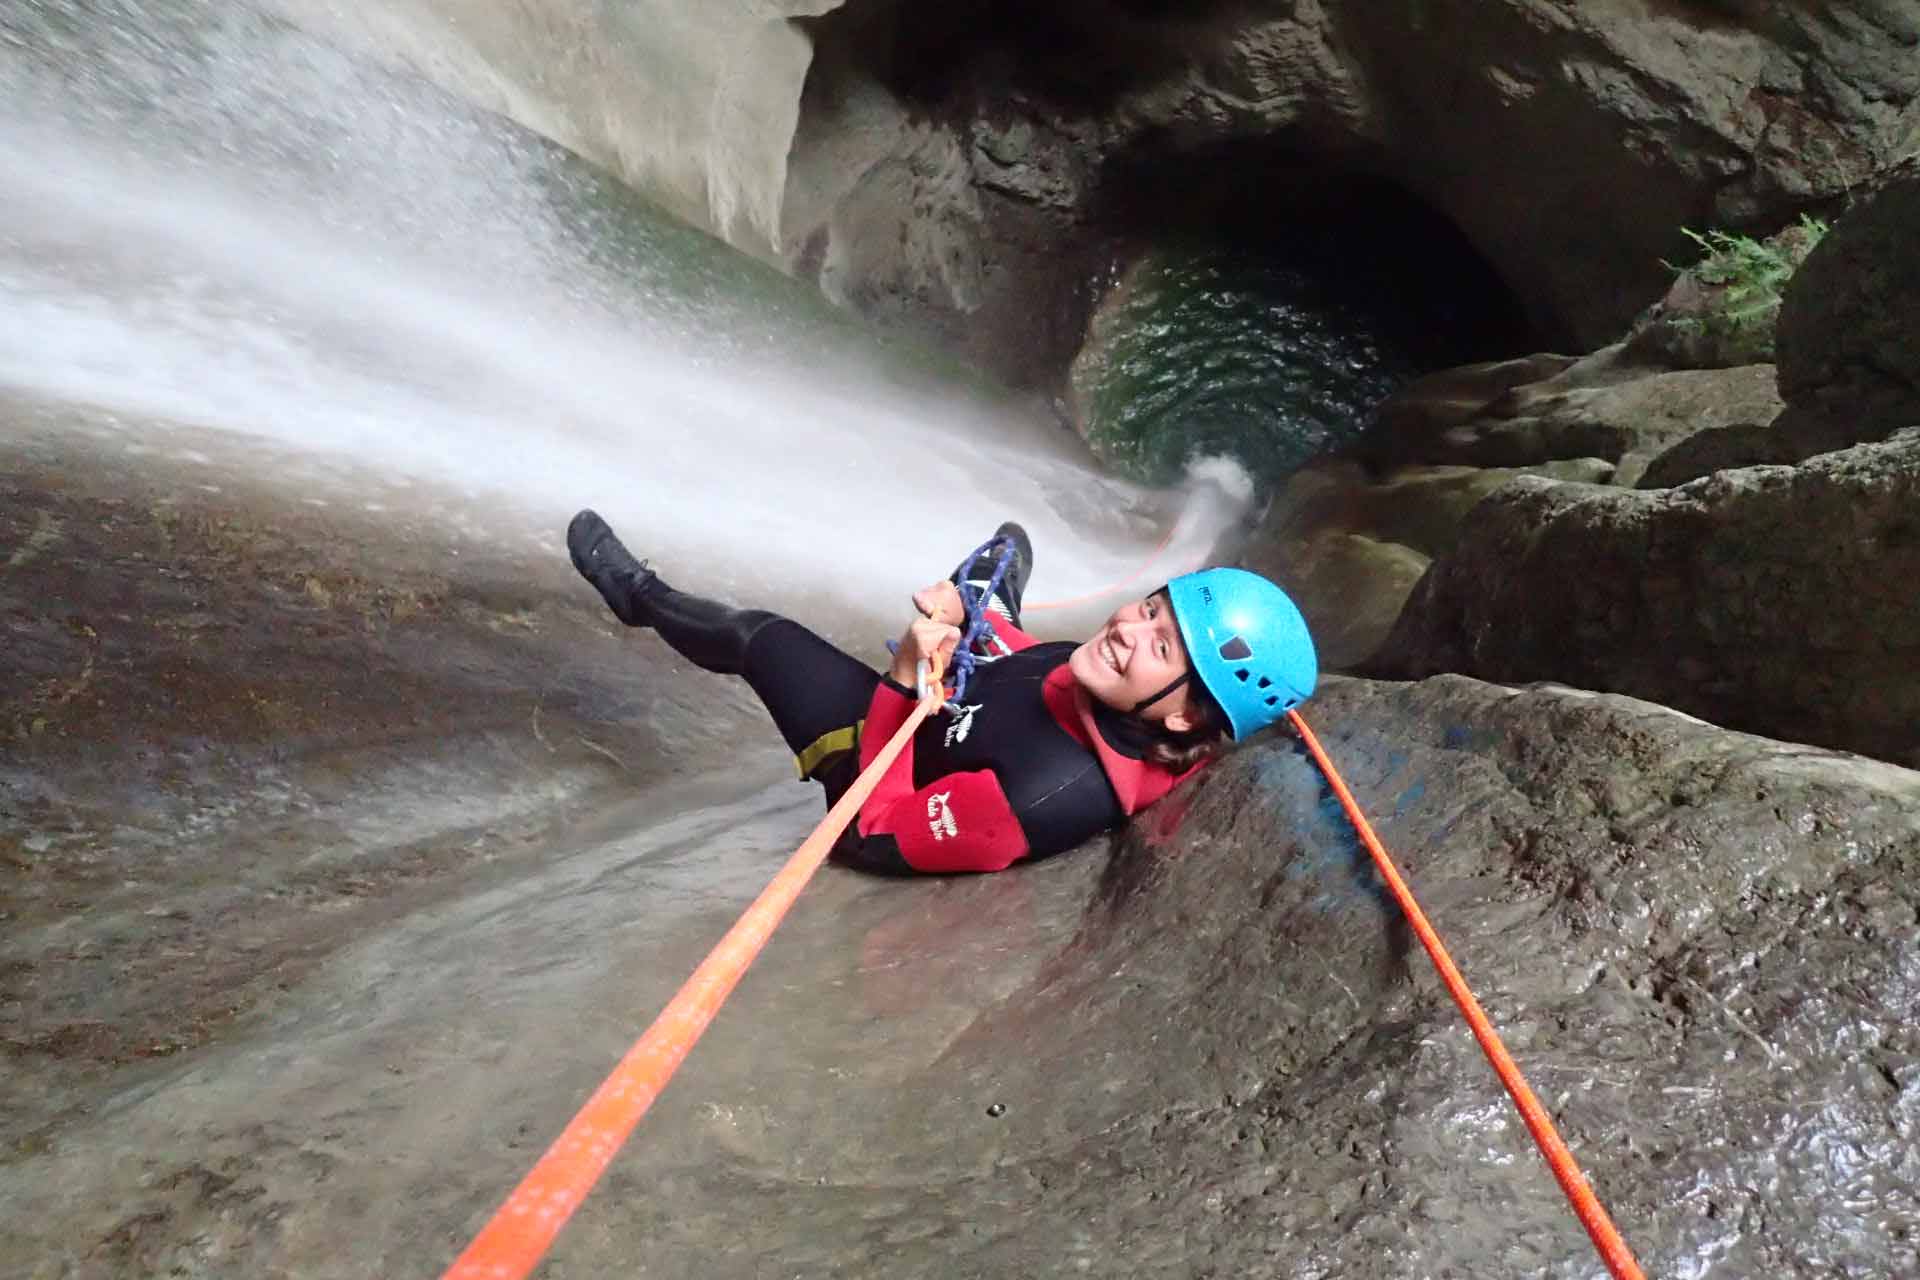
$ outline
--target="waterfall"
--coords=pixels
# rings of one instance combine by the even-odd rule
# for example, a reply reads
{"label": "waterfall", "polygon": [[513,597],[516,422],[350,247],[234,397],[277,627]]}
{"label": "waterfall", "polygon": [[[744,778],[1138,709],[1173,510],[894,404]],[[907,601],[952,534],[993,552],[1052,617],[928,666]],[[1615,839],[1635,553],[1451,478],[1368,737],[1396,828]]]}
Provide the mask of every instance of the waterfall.
{"label": "waterfall", "polygon": [[[1008,516],[1027,522],[1039,547],[1036,595],[1075,595],[1133,572],[1168,514],[1165,497],[1099,475],[1059,429],[913,367],[791,280],[655,213],[606,174],[542,138],[427,83],[372,65],[274,12],[177,0],[28,0],[0,17],[0,388],[89,409],[103,433],[158,433],[179,422],[428,481],[551,540],[574,506],[599,505],[642,551],[741,595],[792,583],[896,613],[905,588],[948,565]],[[1164,571],[1190,565],[1240,512],[1217,485],[1200,485]],[[461,40],[432,45],[418,26],[419,57],[464,66]],[[505,5],[516,22],[559,10]],[[381,12],[413,20],[423,11],[393,5]],[[284,464],[274,482],[302,483]]]}

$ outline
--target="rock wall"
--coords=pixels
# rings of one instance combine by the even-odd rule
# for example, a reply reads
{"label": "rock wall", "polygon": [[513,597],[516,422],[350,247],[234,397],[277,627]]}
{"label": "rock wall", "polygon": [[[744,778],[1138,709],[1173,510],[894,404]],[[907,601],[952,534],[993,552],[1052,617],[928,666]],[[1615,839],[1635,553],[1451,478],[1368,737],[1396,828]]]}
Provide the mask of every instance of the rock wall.
{"label": "rock wall", "polygon": [[1424,577],[1371,669],[1409,678],[1456,670],[1503,682],[1555,680],[1590,688],[1625,691],[1726,724],[1784,739],[1836,745],[1920,766],[1920,615],[1913,588],[1920,573],[1920,430],[1822,457],[1798,465],[1731,469],[1675,489],[1640,491],[1522,479],[1495,492],[1474,510],[1459,545]]}
{"label": "rock wall", "polygon": [[[1913,587],[1920,571],[1920,374],[1907,336],[1920,309],[1920,267],[1911,230],[1920,221],[1920,177],[1902,173],[1841,219],[1788,286],[1780,321],[1782,411],[1767,421],[1757,397],[1718,417],[1697,407],[1682,415],[1700,434],[1672,441],[1644,467],[1639,490],[1589,485],[1525,478],[1496,490],[1462,519],[1459,541],[1425,574],[1368,670],[1409,678],[1451,670],[1503,681],[1555,680],[1647,698],[1747,730],[1920,764],[1920,612]],[[1483,408],[1479,417],[1436,433],[1402,432],[1404,448],[1477,448],[1507,425]],[[1688,374],[1616,366],[1621,390],[1658,391],[1682,376],[1737,381],[1772,365]],[[1642,430],[1657,428],[1656,395],[1628,417]]]}
{"label": "rock wall", "polygon": [[[1549,688],[1517,692],[1446,676],[1406,687],[1332,679],[1306,712],[1650,1276],[1906,1275],[1918,1262],[1908,1231],[1920,1169],[1909,1149],[1920,1085],[1912,1024],[1919,992],[1909,948],[1920,856],[1920,774],[1720,731],[1640,702]],[[1151,812],[1130,829],[1067,970],[1014,1001],[941,1066],[990,1068],[1020,1115],[1030,1087],[1049,1102],[1036,1123],[1083,1134],[1009,1166],[1039,1191],[1028,1208],[1065,1231],[1089,1227],[1114,1275],[1599,1276],[1602,1268],[1466,1028],[1299,748],[1277,733],[1212,771],[1179,817]],[[1100,1097],[1154,1098],[1173,1099],[1094,1128]],[[1076,1085],[1058,1122],[1039,1067]],[[1014,1263],[1011,1232],[990,1241],[988,1259]]]}
{"label": "rock wall", "polygon": [[589,0],[382,0],[345,4],[332,0],[267,0],[290,20],[378,60],[407,68],[468,102],[532,129],[608,169],[682,218],[763,259],[776,259],[788,154],[811,54],[808,40],[789,20],[833,9],[841,0],[720,0],[692,5],[669,0],[625,0],[616,6]]}
{"label": "rock wall", "polygon": [[[1358,171],[1394,180],[1448,216],[1499,270],[1544,330],[1586,350],[1611,340],[1664,284],[1663,259],[1687,255],[1683,224],[1770,230],[1804,209],[1829,207],[1920,142],[1920,5],[1902,0],[1837,11],[1787,4],[1649,6],[1634,0],[1435,0],[1405,7],[1343,2],[1157,6],[1083,0],[1031,16],[1025,7],[982,2],[939,16],[881,0],[856,0],[810,28],[820,51],[794,151],[782,235],[792,267],[871,311],[933,315],[1015,369],[1060,363],[1072,349],[1032,355],[1034,342],[1071,343],[1083,255],[1099,256],[1099,230],[1147,193],[1173,203],[1263,198],[1249,156],[1280,157],[1298,168]],[[1176,188],[1155,193],[1156,175],[1212,153],[1218,165],[1183,168]]]}
{"label": "rock wall", "polygon": [[1465,228],[1541,316],[1588,349],[1612,339],[1659,289],[1662,258],[1686,257],[1682,224],[1772,229],[1796,210],[1830,201],[1867,180],[1920,138],[1920,4],[1894,3],[1815,10],[1796,4],[1647,4],[1637,0],[1506,0],[1498,5],[1447,0],[1404,7],[1397,22],[1376,6],[1352,5],[1343,29],[1359,49],[1382,104],[1389,164]]}
{"label": "rock wall", "polygon": [[1431,0],[1406,7],[1338,0],[1163,5],[1083,0],[1039,8],[989,0],[934,11],[893,0],[756,0],[694,6],[651,0],[611,7],[582,0],[390,0],[352,7],[327,0],[269,0],[281,13],[546,135],[605,166],[693,223],[817,283],[832,297],[885,324],[908,323],[981,360],[1014,383],[1054,385],[1077,345],[1098,274],[1138,207],[1284,200],[1257,172],[1266,163],[1390,179],[1449,218],[1498,270],[1546,334],[1585,349],[1610,339],[1658,288],[1662,258],[1686,253],[1682,224],[1771,229],[1802,209],[1828,207],[1920,141],[1920,1],[1888,0],[1839,12],[1790,4],[1649,6],[1636,0]]}
{"label": "rock wall", "polygon": [[[1090,1276],[1533,1280],[1601,1276],[1602,1266],[1477,1045],[1312,766],[1284,732],[1262,737],[1134,821],[1108,861],[1095,849],[1000,878],[907,886],[945,926],[940,946],[964,945],[1006,917],[1013,880],[1039,900],[1073,877],[1098,878],[1076,916],[990,962],[1013,973],[994,1000],[883,1088],[848,1097],[857,1070],[818,1072],[814,1087],[721,1095],[766,1141],[701,1147],[643,1179],[625,1152],[585,1239],[565,1244],[585,1269],[642,1239],[668,1274],[945,1277]],[[1643,703],[1558,689],[1515,691],[1448,676],[1408,686],[1332,679],[1309,716],[1650,1277],[1910,1276],[1920,1260],[1907,1225],[1919,1209],[1920,983],[1909,943],[1920,898],[1920,775],[1880,763],[1728,733]],[[753,1205],[753,1250],[715,1249],[741,1204]]]}

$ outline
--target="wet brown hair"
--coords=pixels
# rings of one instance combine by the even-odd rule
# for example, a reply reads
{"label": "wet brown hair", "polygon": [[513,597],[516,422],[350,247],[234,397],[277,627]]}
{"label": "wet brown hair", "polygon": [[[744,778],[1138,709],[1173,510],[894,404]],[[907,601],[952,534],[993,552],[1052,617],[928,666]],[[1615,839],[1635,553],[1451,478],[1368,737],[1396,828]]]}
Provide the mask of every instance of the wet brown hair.
{"label": "wet brown hair", "polygon": [[1157,724],[1150,726],[1150,738],[1142,754],[1146,759],[1175,773],[1181,773],[1224,752],[1229,741],[1229,721],[1224,711],[1196,679],[1187,683],[1190,717],[1195,722],[1193,727],[1183,732],[1172,732]]}

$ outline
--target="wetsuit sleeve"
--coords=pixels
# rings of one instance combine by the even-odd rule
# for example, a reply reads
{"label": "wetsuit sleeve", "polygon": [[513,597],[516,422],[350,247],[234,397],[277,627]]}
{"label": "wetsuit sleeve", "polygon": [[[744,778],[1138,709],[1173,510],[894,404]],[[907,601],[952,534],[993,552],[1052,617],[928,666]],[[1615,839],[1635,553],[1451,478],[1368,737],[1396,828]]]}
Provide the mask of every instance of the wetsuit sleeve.
{"label": "wetsuit sleeve", "polygon": [[[913,780],[911,741],[882,777],[857,819],[858,849],[849,850],[844,860],[871,870],[938,873],[998,871],[1010,865],[1028,852],[1028,841],[992,770],[952,773],[916,789]],[[861,765],[867,767],[914,709],[914,698],[891,680],[883,679],[876,689],[862,734]]]}
{"label": "wetsuit sleeve", "polygon": [[[986,618],[989,626],[1004,648],[1005,652],[1019,652],[1038,643],[1034,638],[991,610],[986,610]],[[976,645],[976,650],[989,649],[993,647],[989,641],[983,638]]]}

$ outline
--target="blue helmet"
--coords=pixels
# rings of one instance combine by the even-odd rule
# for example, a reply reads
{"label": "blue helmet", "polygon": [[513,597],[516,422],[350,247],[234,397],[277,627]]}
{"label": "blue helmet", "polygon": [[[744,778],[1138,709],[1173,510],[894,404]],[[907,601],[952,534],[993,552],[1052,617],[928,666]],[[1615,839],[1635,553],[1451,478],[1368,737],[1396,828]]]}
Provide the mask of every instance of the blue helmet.
{"label": "blue helmet", "polygon": [[1303,615],[1283,590],[1260,575],[1239,568],[1212,568],[1174,578],[1166,588],[1195,675],[1227,714],[1233,739],[1239,741],[1271,724],[1314,692],[1318,671],[1316,652]]}

